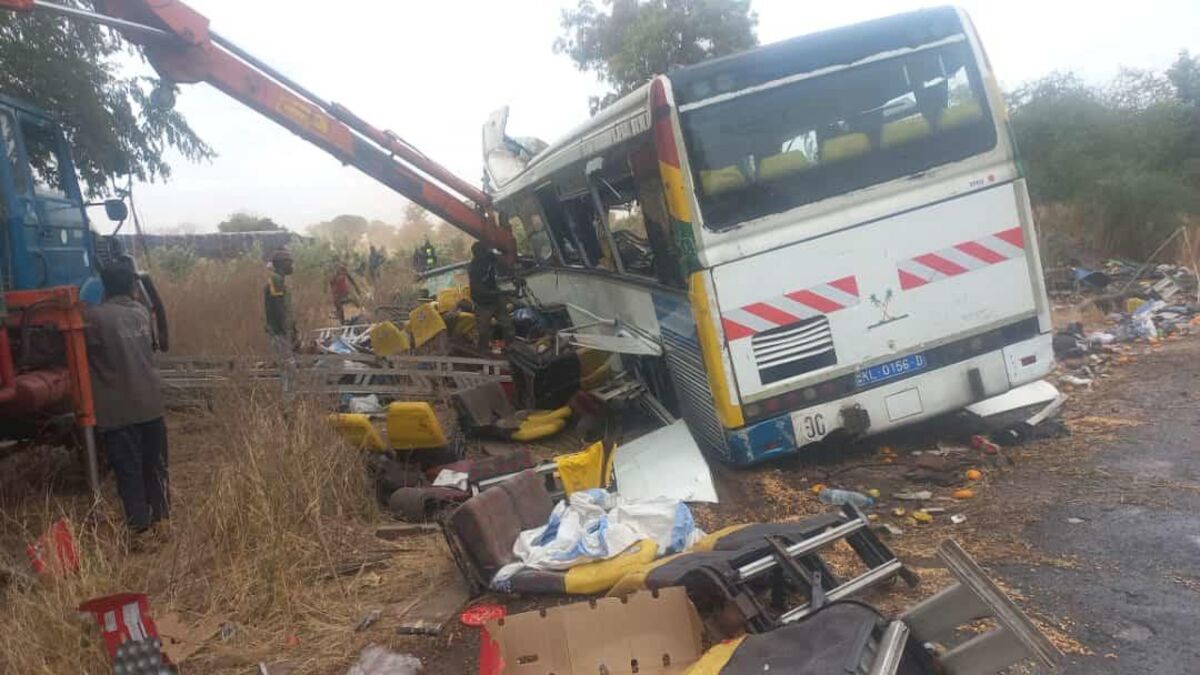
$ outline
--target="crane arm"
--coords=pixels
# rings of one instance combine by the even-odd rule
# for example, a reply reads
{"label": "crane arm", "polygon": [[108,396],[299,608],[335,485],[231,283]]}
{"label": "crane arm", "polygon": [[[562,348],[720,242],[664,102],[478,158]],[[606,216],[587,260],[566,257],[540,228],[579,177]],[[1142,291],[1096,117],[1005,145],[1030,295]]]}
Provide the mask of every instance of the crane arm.
{"label": "crane arm", "polygon": [[179,0],[95,0],[97,13],[39,0],[0,0],[0,8],[18,11],[48,11],[113,27],[130,41],[141,46],[160,77],[175,84],[205,82],[331,154],[341,162],[353,166],[475,238],[491,244],[509,258],[516,252],[512,233],[495,223],[489,196],[424,155],[392,133],[375,128],[341,105],[321,98],[209,29],[209,20]]}

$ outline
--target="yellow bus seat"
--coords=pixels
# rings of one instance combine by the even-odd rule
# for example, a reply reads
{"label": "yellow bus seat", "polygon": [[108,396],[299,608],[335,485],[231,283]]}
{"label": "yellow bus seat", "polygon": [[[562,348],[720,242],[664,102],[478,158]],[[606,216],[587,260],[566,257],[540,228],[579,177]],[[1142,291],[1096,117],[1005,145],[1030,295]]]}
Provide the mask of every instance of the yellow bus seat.
{"label": "yellow bus seat", "polygon": [[388,406],[386,419],[388,442],[391,447],[397,449],[432,448],[445,446],[447,442],[445,435],[431,405],[427,402],[396,402]]}
{"label": "yellow bus seat", "polygon": [[565,572],[564,587],[565,593],[572,595],[589,595],[606,591],[623,578],[654,561],[657,554],[657,543],[650,538],[638,542],[616,557],[575,566]]}
{"label": "yellow bus seat", "polygon": [[983,116],[982,108],[977,101],[971,100],[948,107],[942,114],[937,125],[940,130],[950,129],[979,121]]}
{"label": "yellow bus seat", "polygon": [[918,114],[894,121],[886,123],[882,126],[880,144],[882,148],[891,148],[927,136],[931,133],[931,126],[925,117]]}
{"label": "yellow bus seat", "polygon": [[847,134],[830,138],[821,143],[820,150],[820,158],[822,162],[833,162],[845,160],[865,154],[870,151],[870,141],[868,135],[860,132]]}
{"label": "yellow bus seat", "polygon": [[448,326],[448,330],[452,336],[464,339],[475,340],[477,335],[476,320],[475,314],[468,312],[458,312],[453,318]]}
{"label": "yellow bus seat", "polygon": [[451,287],[438,291],[436,302],[439,313],[444,313],[452,311],[456,309],[459,301],[462,299],[462,293],[459,288]]}
{"label": "yellow bus seat", "polygon": [[387,449],[382,439],[366,414],[342,413],[329,415],[328,422],[334,427],[348,443],[358,449],[381,451]]}
{"label": "yellow bus seat", "polygon": [[447,329],[446,325],[437,309],[437,303],[426,303],[417,306],[410,314],[407,325],[413,337],[414,347],[420,347]]}
{"label": "yellow bus seat", "polygon": [[615,454],[610,452],[606,462],[603,441],[598,441],[578,452],[556,456],[554,462],[565,492],[568,495],[579,491],[596,488],[604,488],[609,485],[612,474],[612,465]]}
{"label": "yellow bus seat", "polygon": [[759,177],[764,180],[774,180],[797,174],[810,168],[811,164],[804,152],[794,150],[763,158],[759,164]]}
{"label": "yellow bus seat", "polygon": [[707,195],[714,196],[722,193],[740,189],[745,187],[747,183],[746,179],[741,170],[736,166],[729,166],[721,169],[711,170],[702,170],[700,174],[702,191]]}
{"label": "yellow bus seat", "polygon": [[527,418],[511,436],[512,440],[524,442],[539,440],[554,435],[563,429],[566,423],[566,419],[554,418]]}
{"label": "yellow bus seat", "polygon": [[380,356],[389,356],[410,351],[411,343],[407,333],[390,321],[385,321],[370,327],[369,336],[373,352]]}

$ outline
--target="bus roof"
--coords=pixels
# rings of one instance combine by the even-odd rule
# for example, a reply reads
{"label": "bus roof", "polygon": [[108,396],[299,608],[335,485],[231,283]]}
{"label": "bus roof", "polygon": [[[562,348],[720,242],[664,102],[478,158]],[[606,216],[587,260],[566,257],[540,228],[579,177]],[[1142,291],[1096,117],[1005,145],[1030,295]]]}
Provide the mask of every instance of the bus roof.
{"label": "bus roof", "polygon": [[[678,106],[796,74],[852,63],[881,52],[920,46],[962,33],[964,27],[959,10],[950,5],[900,14],[792,38],[712,60],[671,70],[668,74]],[[493,197],[497,204],[537,186],[568,166],[582,164],[603,151],[630,138],[603,136],[623,122],[649,114],[647,83],[608,106],[533,157],[523,172],[496,190]]]}

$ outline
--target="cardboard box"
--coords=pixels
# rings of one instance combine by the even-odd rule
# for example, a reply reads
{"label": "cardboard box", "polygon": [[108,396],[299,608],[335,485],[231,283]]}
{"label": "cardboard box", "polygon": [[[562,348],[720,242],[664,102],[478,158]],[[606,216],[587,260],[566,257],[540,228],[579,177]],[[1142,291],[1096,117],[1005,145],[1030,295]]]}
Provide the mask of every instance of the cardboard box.
{"label": "cardboard box", "polygon": [[[702,656],[701,621],[683,588],[668,588],[655,591],[642,591],[623,598],[603,598],[511,616],[489,622],[485,627],[484,641],[493,641],[481,648],[480,675],[620,675],[637,673],[641,675],[670,675],[682,673]],[[493,658],[484,658],[487,651],[492,651]]]}

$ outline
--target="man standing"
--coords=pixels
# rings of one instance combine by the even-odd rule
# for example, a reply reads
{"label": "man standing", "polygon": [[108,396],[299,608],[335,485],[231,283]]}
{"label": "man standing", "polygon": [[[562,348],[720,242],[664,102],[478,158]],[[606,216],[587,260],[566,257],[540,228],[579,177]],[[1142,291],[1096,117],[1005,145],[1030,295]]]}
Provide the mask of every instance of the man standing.
{"label": "man standing", "polygon": [[[362,306],[358,298],[361,297],[362,293],[355,280],[348,270],[347,266],[341,261],[337,261],[334,274],[330,280],[330,288],[337,320],[339,324],[345,324],[345,305],[352,304],[361,310]],[[353,296],[350,290],[353,289]]]}
{"label": "man standing", "polygon": [[423,271],[428,271],[437,267],[438,262],[436,249],[429,240],[428,236],[426,236],[423,244],[420,249],[421,254],[423,258]]}
{"label": "man standing", "polygon": [[472,247],[472,258],[468,270],[471,298],[475,306],[476,327],[478,332],[478,350],[489,354],[493,317],[501,327],[503,338],[506,344],[514,337],[513,323],[498,285],[498,261],[491,247],[484,242],[476,241]]}
{"label": "man standing", "polygon": [[119,261],[100,272],[106,296],[103,305],[85,308],[86,340],[95,408],[98,439],[115,474],[128,528],[133,534],[140,534],[169,517],[168,452],[161,383],[153,359],[153,340],[149,310],[133,298],[136,276],[131,263]]}
{"label": "man standing", "polygon": [[286,284],[286,277],[293,273],[293,259],[289,250],[282,248],[273,253],[271,259],[271,274],[264,290],[264,303],[265,325],[272,351],[276,358],[280,367],[281,381],[285,395],[291,391],[291,377],[295,362],[294,352],[299,346],[299,338],[292,311],[290,294]]}

